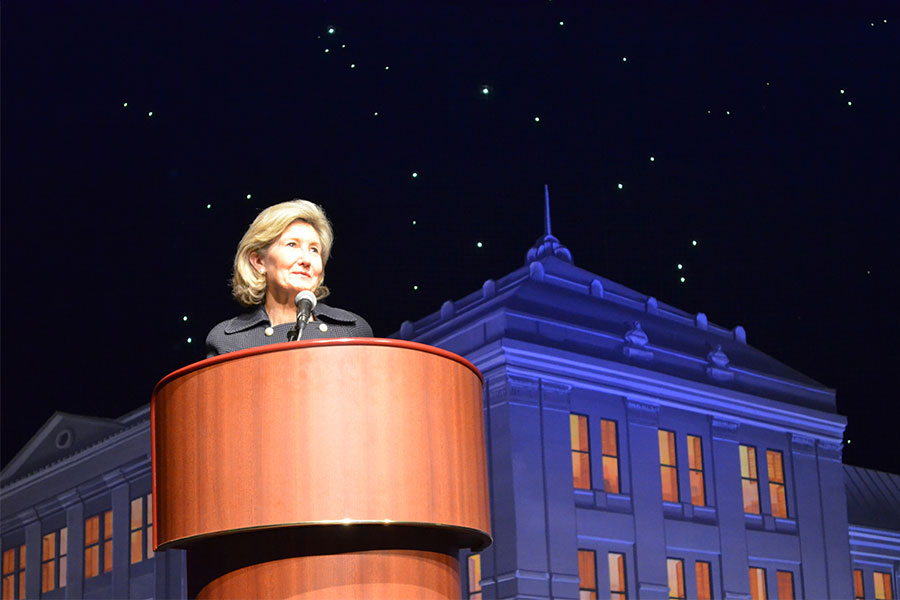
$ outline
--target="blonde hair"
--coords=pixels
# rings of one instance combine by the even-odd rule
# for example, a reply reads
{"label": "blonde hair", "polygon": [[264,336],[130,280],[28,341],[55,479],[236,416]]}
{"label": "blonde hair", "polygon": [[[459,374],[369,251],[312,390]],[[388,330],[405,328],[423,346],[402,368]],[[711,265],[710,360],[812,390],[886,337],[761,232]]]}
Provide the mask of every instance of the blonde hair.
{"label": "blonde hair", "polygon": [[265,300],[266,288],[265,276],[257,271],[250,262],[250,255],[255,252],[263,257],[271,245],[292,223],[299,221],[307,223],[317,232],[321,245],[323,272],[317,287],[313,290],[318,300],[325,297],[331,292],[323,285],[324,277],[324,267],[328,260],[333,242],[333,232],[331,224],[321,206],[306,200],[297,199],[268,207],[255,218],[239,242],[235,257],[232,284],[232,294],[240,304],[247,307],[259,304]]}

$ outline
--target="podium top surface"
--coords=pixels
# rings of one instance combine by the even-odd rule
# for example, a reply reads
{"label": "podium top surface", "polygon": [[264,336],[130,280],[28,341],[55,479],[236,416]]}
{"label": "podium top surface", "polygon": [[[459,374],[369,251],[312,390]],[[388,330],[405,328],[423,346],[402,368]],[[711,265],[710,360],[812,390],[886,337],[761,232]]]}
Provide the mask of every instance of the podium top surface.
{"label": "podium top surface", "polygon": [[420,343],[374,338],[341,338],[275,344],[230,353],[200,361],[169,374],[157,384],[151,407],[155,538],[157,547],[186,547],[199,541],[267,529],[291,529],[305,539],[321,528],[368,527],[402,536],[405,530],[440,532],[458,547],[484,547],[490,543],[490,518],[483,415],[483,376],[470,362],[450,352]]}
{"label": "podium top surface", "polygon": [[483,384],[485,379],[479,369],[466,359],[454,353],[437,347],[410,341],[381,338],[334,338],[325,339],[278,343],[226,353],[187,365],[168,374],[159,381],[153,389],[153,398],[161,388],[172,381],[192,372],[211,366],[240,359],[245,357],[317,347],[352,346],[377,346],[409,349],[436,355],[455,361],[470,369],[479,379]]}

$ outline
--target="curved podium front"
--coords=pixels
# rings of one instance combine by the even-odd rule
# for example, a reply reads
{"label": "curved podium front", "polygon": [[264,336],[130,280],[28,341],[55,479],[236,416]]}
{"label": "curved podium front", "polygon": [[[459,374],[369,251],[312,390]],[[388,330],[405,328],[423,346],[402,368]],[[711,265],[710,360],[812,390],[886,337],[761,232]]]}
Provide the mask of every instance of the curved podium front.
{"label": "curved podium front", "polygon": [[189,596],[203,598],[452,598],[460,596],[458,554],[461,548],[483,549],[491,543],[480,372],[465,359],[440,349],[416,343],[372,338],[348,338],[271,345],[210,358],[170,374],[155,387],[152,404],[154,541],[158,549],[187,548]]}

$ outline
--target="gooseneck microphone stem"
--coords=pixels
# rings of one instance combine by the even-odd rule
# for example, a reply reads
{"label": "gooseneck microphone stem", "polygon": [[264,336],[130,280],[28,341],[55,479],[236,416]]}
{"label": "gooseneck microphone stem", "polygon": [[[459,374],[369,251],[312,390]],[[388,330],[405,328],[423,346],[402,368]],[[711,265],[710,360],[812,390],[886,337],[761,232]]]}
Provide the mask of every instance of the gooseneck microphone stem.
{"label": "gooseneck microphone stem", "polygon": [[317,300],[314,293],[308,290],[303,290],[296,295],[295,300],[295,304],[297,308],[297,319],[295,325],[289,330],[287,335],[288,341],[295,341],[302,337],[303,332],[308,322],[317,303]]}

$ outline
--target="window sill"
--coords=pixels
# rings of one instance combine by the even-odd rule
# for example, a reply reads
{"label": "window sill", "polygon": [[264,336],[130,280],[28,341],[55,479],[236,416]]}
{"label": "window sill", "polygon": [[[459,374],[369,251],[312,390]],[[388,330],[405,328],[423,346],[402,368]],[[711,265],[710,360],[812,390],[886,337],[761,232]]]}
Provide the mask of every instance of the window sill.
{"label": "window sill", "polygon": [[627,495],[608,493],[601,490],[588,490],[574,489],[575,503],[576,507],[610,511],[629,514],[633,512],[631,497]]}
{"label": "window sill", "polygon": [[711,506],[698,506],[688,503],[667,502],[663,501],[663,513],[666,518],[699,522],[713,524],[717,523],[717,515],[716,508]]}
{"label": "window sill", "polygon": [[745,513],[745,524],[748,529],[754,529],[768,531],[775,531],[785,533],[797,533],[798,529],[796,519],[774,517],[770,515],[762,515]]}

